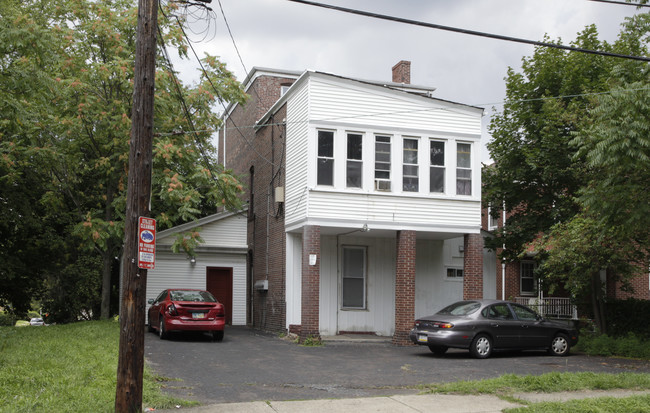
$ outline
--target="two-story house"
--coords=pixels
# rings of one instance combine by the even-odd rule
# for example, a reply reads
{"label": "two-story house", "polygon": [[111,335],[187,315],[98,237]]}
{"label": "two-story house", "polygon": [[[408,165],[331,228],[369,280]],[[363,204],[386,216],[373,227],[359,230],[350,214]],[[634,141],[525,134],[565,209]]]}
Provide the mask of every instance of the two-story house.
{"label": "two-story house", "polygon": [[297,72],[254,68],[242,82],[251,99],[244,105],[231,105],[224,115],[224,124],[219,134],[219,160],[248,183],[248,322],[262,329],[297,332],[302,338],[355,332],[392,336],[394,343],[406,343],[414,317],[429,314],[458,299],[495,297],[496,279],[484,280],[481,223],[481,120],[484,109],[434,98],[434,89],[410,84],[410,62],[403,61],[394,66],[392,82],[367,81],[314,71]]}

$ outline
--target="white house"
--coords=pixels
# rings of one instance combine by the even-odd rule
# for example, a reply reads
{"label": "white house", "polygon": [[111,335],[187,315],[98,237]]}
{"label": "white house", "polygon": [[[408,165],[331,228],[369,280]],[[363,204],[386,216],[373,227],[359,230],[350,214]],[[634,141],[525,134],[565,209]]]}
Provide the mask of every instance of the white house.
{"label": "white house", "polygon": [[253,324],[261,328],[297,331],[304,337],[311,335],[332,335],[356,331],[394,337],[394,343],[404,343],[415,316],[427,315],[458,299],[482,297],[492,281],[484,282],[481,225],[481,174],[480,151],[482,109],[434,98],[434,89],[410,85],[410,62],[401,62],[393,68],[393,82],[369,82],[315,71],[291,72],[254,68],[244,82],[251,99],[246,105],[232,105],[226,114],[226,125],[220,135],[220,150],[228,167],[249,177],[249,235],[250,273],[259,288],[255,290]]}

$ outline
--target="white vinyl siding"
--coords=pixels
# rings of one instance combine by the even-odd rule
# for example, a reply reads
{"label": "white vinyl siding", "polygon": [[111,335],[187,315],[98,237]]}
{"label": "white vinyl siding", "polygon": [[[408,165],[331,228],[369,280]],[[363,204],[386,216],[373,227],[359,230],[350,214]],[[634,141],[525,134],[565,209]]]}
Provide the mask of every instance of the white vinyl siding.
{"label": "white vinyl siding", "polygon": [[[374,238],[370,239],[351,236],[339,236],[337,248],[337,236],[323,236],[321,240],[320,304],[319,315],[320,331],[322,335],[334,335],[341,331],[354,332],[374,332],[383,336],[389,336],[394,333],[395,257],[396,242],[394,238]],[[343,244],[366,248],[367,254],[366,285],[366,308],[362,310],[354,309],[342,309],[340,266],[342,265],[338,257]]]}
{"label": "white vinyl siding", "polygon": [[378,86],[359,85],[353,82],[338,82],[315,75],[311,79],[311,90],[310,119],[316,121],[333,119],[340,123],[372,125],[396,129],[402,128],[480,135],[481,131],[481,110],[409,94],[387,90]]}
{"label": "white vinyl siding", "polygon": [[479,231],[481,223],[481,208],[480,201],[459,200],[451,198],[437,198],[393,196],[381,194],[363,194],[314,190],[309,192],[310,208],[310,221],[324,225],[349,221],[368,222],[370,228],[381,228],[399,230],[412,225],[423,231],[433,231],[463,233],[475,233]]}

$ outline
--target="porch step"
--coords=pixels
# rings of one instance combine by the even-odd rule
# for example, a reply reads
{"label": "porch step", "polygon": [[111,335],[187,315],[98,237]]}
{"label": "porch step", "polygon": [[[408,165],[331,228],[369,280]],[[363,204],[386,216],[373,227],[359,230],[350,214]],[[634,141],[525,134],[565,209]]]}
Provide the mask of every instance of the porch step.
{"label": "porch step", "polygon": [[340,335],[325,336],[321,336],[321,340],[326,343],[366,343],[387,344],[391,344],[392,337],[388,336],[380,336],[372,334],[338,334]]}

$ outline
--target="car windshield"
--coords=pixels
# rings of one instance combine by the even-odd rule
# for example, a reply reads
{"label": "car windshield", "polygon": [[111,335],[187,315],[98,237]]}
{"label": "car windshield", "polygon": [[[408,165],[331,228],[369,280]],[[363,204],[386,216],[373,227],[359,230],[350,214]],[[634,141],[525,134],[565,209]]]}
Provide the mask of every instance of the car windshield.
{"label": "car windshield", "polygon": [[479,302],[471,301],[462,301],[449,305],[441,310],[436,314],[449,315],[453,315],[462,316],[471,314],[478,310],[481,306]]}
{"label": "car windshield", "polygon": [[209,292],[205,291],[196,291],[178,290],[170,291],[171,301],[181,301],[204,302],[216,302],[216,300]]}

